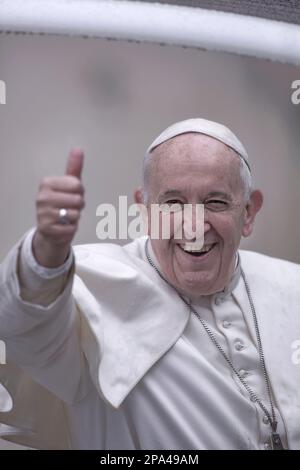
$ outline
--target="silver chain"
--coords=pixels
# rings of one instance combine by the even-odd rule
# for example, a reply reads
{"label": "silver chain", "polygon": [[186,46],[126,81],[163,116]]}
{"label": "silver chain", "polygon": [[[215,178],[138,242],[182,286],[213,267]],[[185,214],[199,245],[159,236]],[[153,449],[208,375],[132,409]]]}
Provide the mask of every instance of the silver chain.
{"label": "silver chain", "polygon": [[176,291],[181,300],[187,305],[192,313],[198,318],[213,344],[216,346],[232,370],[238,378],[248,393],[251,401],[258,404],[266,416],[274,434],[277,429],[277,423],[275,411],[272,399],[270,381],[267,373],[264,356],[255,308],[249,286],[243,269],[241,269],[241,273],[245,286],[254,322],[258,346],[261,367],[266,385],[271,410],[271,414],[255,393],[246,382],[235,367],[231,360],[227,355],[220,344],[218,342],[214,334],[200,315],[194,308],[191,303],[186,300],[163,276],[152,260],[149,253],[148,246],[149,238],[148,238],[145,245],[146,256],[149,263],[163,280]]}

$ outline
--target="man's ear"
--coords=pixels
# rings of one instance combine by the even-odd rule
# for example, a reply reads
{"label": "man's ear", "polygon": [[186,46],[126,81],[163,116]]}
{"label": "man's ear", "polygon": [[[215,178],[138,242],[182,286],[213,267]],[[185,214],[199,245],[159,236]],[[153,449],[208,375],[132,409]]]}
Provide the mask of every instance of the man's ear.
{"label": "man's ear", "polygon": [[143,204],[144,202],[143,192],[141,187],[140,187],[136,189],[134,193],[134,199],[135,203],[139,204]]}
{"label": "man's ear", "polygon": [[145,234],[150,235],[149,217],[147,208],[146,208],[145,204],[144,195],[142,187],[138,187],[134,192],[134,199],[135,203],[141,205],[143,209],[141,212],[144,226],[143,229]]}
{"label": "man's ear", "polygon": [[257,213],[258,213],[261,208],[263,204],[263,195],[261,191],[259,190],[254,190],[251,195],[249,200],[246,206],[246,210],[244,224],[242,232],[243,237],[249,237],[251,234],[253,230],[255,218]]}

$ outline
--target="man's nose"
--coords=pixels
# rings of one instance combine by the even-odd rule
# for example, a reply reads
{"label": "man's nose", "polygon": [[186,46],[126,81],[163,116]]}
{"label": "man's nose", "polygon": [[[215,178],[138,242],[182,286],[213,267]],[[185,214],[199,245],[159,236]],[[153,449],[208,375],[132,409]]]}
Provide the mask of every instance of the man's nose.
{"label": "man's nose", "polygon": [[183,226],[184,224],[184,234],[187,239],[202,239],[204,234],[209,228],[208,226],[205,231],[204,215],[203,206],[199,204],[195,204],[189,206],[187,210],[184,211]]}
{"label": "man's nose", "polygon": [[[196,208],[194,207],[193,206],[192,217],[192,230],[195,232],[197,229],[197,224],[199,224],[199,213],[196,212]],[[200,226],[203,227],[203,232],[204,234],[208,232],[211,228],[211,225],[208,219],[208,217],[205,210],[204,209],[203,217],[204,215],[204,219],[202,219],[203,225]]]}
{"label": "man's nose", "polygon": [[[195,239],[200,237],[202,238],[201,234],[201,230],[196,231],[196,225],[193,224],[192,232],[191,233],[188,231],[188,227],[185,227],[185,235],[194,241]],[[209,222],[204,221],[203,228],[203,237],[204,239],[204,235],[211,229],[211,226]]]}

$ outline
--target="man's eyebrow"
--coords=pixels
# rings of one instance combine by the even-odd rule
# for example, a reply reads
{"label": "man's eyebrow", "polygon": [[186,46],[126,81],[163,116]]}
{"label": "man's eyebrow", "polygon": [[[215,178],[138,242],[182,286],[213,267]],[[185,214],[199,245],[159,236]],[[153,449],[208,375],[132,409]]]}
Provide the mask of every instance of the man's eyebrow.
{"label": "man's eyebrow", "polygon": [[232,201],[232,199],[231,195],[224,192],[218,191],[212,191],[214,192],[210,192],[206,197],[207,198],[215,197],[219,197],[223,199],[225,199],[229,201]]}
{"label": "man's eyebrow", "polygon": [[[233,200],[231,196],[231,195],[221,191],[212,191],[206,195],[205,199],[213,197],[218,197],[230,202]],[[181,191],[174,189],[168,189],[162,193],[158,196],[158,200],[160,200],[165,197],[168,196],[176,196],[181,195]]]}
{"label": "man's eyebrow", "polygon": [[165,191],[159,195],[159,199],[163,198],[162,197],[175,195],[179,195],[182,193],[178,190],[174,189],[169,189]]}

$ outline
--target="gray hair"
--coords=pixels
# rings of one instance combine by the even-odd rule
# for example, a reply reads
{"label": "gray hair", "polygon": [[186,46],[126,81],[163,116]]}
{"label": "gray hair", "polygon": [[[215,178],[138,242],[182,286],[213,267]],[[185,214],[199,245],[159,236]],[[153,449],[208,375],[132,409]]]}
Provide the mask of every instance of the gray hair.
{"label": "gray hair", "polygon": [[[240,175],[242,182],[245,201],[246,203],[249,201],[251,194],[253,190],[252,176],[250,170],[245,161],[235,150],[232,151],[237,155],[239,159]],[[148,193],[147,189],[148,185],[150,169],[153,151],[144,153],[143,166],[143,189],[142,191],[143,195],[144,203],[147,203],[148,197]]]}
{"label": "gray hair", "polygon": [[241,180],[242,180],[244,196],[246,204],[249,201],[251,194],[253,190],[253,185],[252,176],[249,168],[242,157],[238,154],[237,154],[239,158],[240,174]]}

